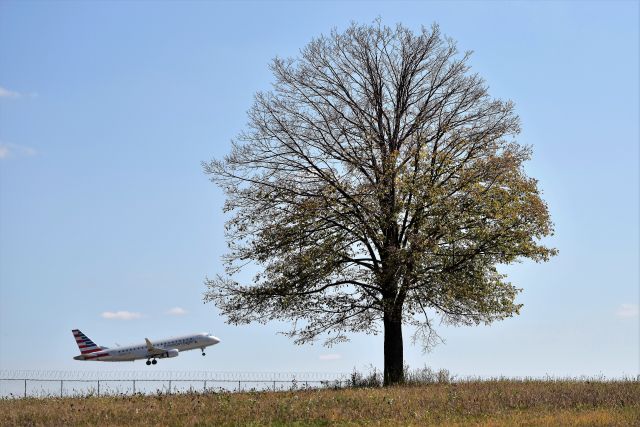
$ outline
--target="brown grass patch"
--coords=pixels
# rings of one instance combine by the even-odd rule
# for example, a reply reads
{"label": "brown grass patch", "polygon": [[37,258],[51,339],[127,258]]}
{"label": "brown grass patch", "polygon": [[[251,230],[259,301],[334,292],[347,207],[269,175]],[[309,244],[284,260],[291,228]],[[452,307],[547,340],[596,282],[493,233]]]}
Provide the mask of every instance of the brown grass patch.
{"label": "brown grass patch", "polygon": [[438,384],[408,387],[307,390],[282,392],[198,393],[172,395],[26,399],[0,400],[0,425],[276,425],[443,425],[512,426],[537,425],[548,426],[617,425],[621,426],[640,425],[640,381],[609,382],[575,381],[509,381],[505,380]]}

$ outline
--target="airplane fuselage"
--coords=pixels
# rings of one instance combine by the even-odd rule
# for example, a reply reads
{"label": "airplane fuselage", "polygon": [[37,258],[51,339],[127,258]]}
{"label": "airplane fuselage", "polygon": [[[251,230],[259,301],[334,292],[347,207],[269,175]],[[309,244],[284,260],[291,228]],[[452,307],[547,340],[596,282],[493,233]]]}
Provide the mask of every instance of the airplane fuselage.
{"label": "airplane fuselage", "polygon": [[75,360],[114,362],[141,360],[147,359],[149,365],[149,360],[158,359],[176,357],[181,352],[197,349],[201,350],[204,356],[204,348],[220,343],[219,339],[207,333],[194,334],[174,337],[158,340],[148,340],[144,343],[134,345],[112,348],[100,347],[96,345],[90,345],[87,349],[83,349],[81,336],[75,338],[83,354],[74,357]]}

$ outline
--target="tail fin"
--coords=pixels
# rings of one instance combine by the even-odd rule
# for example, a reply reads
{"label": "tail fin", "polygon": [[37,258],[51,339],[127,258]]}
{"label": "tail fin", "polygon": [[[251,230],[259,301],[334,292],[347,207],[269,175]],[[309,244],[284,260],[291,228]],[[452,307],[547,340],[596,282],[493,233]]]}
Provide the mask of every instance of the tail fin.
{"label": "tail fin", "polygon": [[78,329],[72,330],[75,339],[80,350],[81,354],[86,354],[95,352],[104,349],[97,345]]}

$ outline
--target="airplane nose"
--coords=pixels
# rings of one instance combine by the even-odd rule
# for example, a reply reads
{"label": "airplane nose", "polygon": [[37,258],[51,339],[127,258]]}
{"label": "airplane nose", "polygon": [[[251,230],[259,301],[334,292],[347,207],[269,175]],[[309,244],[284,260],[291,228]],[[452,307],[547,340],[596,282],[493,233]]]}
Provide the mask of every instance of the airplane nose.
{"label": "airplane nose", "polygon": [[221,341],[220,339],[214,336],[211,336],[209,337],[214,345],[220,343]]}

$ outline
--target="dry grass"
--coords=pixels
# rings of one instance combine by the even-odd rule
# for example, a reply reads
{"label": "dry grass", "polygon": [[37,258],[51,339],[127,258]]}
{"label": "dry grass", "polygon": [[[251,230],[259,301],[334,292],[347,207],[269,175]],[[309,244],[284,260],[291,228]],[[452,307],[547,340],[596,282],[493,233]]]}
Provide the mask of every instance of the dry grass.
{"label": "dry grass", "polygon": [[640,426],[640,381],[607,382],[603,381],[520,381],[498,380],[386,388],[364,388],[309,390],[281,392],[216,393],[143,396],[92,397],[0,400],[0,425],[303,425],[471,425],[486,426],[575,425]]}

